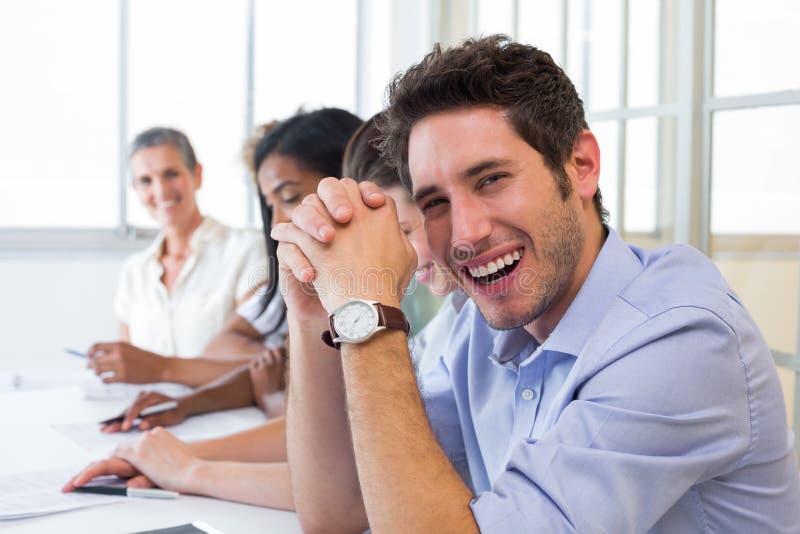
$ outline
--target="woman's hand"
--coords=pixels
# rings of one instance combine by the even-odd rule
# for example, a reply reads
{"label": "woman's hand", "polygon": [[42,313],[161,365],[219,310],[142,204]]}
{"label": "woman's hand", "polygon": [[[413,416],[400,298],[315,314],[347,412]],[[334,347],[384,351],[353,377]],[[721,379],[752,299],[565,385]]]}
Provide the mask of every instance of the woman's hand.
{"label": "woman's hand", "polygon": [[166,365],[167,358],[151,352],[143,350],[126,342],[115,342],[111,343],[97,343],[91,346],[87,353],[90,358],[88,365],[106,383],[120,382],[131,383],[150,383],[162,381]]}
{"label": "woman's hand", "polygon": [[150,487],[154,485],[173,491],[188,493],[193,492],[195,471],[204,462],[193,453],[189,446],[159,426],[135,439],[118,446],[110,459],[92,463],[66,483],[61,491],[70,491],[76,487],[83,486],[94,477],[104,475],[115,475],[128,479],[127,487]]}
{"label": "woman's hand", "polygon": [[126,486],[133,488],[147,488],[154,487],[155,484],[138,470],[130,463],[118,457],[110,458],[91,463],[85,468],[73,477],[63,486],[62,491],[67,492],[71,491],[77,487],[81,487],[96,477],[101,476],[115,475],[127,479]]}
{"label": "woman's hand", "polygon": [[[127,432],[133,429],[135,420],[140,419],[138,430],[146,430],[160,426],[169,426],[178,424],[185,420],[190,414],[190,398],[180,398],[176,399],[157,392],[143,392],[139,393],[135,401],[126,411],[124,421],[102,425],[101,432],[112,433],[121,431]],[[140,418],[140,414],[145,408],[173,400],[178,403],[177,407],[164,412]]]}

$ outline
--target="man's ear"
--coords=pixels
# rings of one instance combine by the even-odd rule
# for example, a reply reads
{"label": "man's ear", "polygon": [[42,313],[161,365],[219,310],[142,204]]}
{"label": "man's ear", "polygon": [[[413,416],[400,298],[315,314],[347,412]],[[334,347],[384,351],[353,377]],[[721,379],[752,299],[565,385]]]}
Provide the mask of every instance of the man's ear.
{"label": "man's ear", "polygon": [[574,168],[574,175],[573,184],[578,195],[581,200],[591,200],[597,190],[600,172],[600,151],[598,141],[590,130],[583,130],[575,143],[569,164]]}
{"label": "man's ear", "polygon": [[192,174],[194,179],[195,185],[195,190],[199,190],[202,185],[202,174],[203,168],[201,164],[197,163],[194,170]]}

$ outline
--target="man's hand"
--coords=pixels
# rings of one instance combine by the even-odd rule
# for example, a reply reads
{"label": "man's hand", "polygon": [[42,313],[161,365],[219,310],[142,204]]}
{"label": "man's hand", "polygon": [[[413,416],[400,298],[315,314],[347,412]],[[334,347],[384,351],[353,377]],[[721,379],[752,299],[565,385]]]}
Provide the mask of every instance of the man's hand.
{"label": "man's hand", "polygon": [[125,412],[125,419],[121,422],[111,423],[101,427],[101,432],[112,433],[121,431],[127,432],[134,428],[134,422],[145,408],[173,400],[177,401],[178,406],[174,409],[141,418],[138,429],[145,430],[159,426],[169,426],[178,424],[185,420],[190,414],[189,398],[180,398],[176,399],[157,392],[143,392],[139,393],[135,401]]}
{"label": "man's hand", "polygon": [[382,196],[384,205],[377,207],[364,201],[365,197],[376,199],[370,191],[377,187],[367,182],[360,185],[349,179],[336,180],[326,178],[320,182],[317,195],[309,195],[292,213],[292,223],[277,224],[273,229],[272,236],[279,241],[278,256],[283,276],[289,284],[311,283],[325,311],[330,313],[348,299],[361,298],[397,306],[416,266],[416,257],[412,247],[401,231],[392,199]]}
{"label": "man's hand", "polygon": [[87,353],[90,358],[88,366],[106,383],[120,382],[131,383],[150,383],[161,382],[168,358],[138,348],[126,342],[115,342],[113,343],[97,343],[91,346]]}
{"label": "man's hand", "polygon": [[[315,286],[311,283],[315,277],[314,267],[296,247],[278,245],[278,268],[281,290],[290,314],[314,330],[320,327],[316,323],[325,323],[327,314],[321,304]],[[335,178],[324,178],[319,184],[318,191],[326,191],[324,197],[328,202],[319,210],[319,217],[307,224],[311,236],[320,243],[330,243],[336,234],[336,226],[348,224],[353,217],[354,206],[351,198],[338,187],[339,180]],[[386,204],[387,196],[374,184],[365,182],[359,185],[360,197],[357,204],[377,208]],[[319,205],[319,197],[310,194],[294,211],[310,204]],[[280,241],[274,232],[273,238]]]}

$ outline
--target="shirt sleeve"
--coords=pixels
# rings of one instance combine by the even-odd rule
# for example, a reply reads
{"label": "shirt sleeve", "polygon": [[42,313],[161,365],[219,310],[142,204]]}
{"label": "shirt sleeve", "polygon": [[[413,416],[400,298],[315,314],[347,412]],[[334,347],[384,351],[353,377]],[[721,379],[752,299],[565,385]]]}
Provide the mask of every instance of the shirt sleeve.
{"label": "shirt sleeve", "polygon": [[265,283],[267,275],[267,263],[264,240],[262,236],[254,231],[248,231],[244,233],[243,246],[241,269],[236,283],[235,292],[235,297],[237,302],[241,302],[244,297],[254,289]]}
{"label": "shirt sleeve", "polygon": [[554,424],[542,437],[517,444],[511,451],[505,472],[493,483],[492,491],[479,494],[470,505],[482,532],[646,532],[694,485],[732,470],[752,444],[747,379],[735,333],[720,318],[705,310],[692,308],[669,311],[644,322],[618,341],[605,355]]}
{"label": "shirt sleeve", "polygon": [[461,477],[467,486],[472,487],[471,479],[458,411],[449,373],[441,358],[436,365],[431,367],[427,372],[418,378],[419,385],[428,420],[439,444],[451,464]]}

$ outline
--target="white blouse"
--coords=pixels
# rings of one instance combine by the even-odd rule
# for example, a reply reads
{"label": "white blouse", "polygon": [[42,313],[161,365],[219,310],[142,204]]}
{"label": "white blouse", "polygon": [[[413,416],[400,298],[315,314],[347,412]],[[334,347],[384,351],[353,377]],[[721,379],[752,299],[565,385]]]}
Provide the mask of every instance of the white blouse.
{"label": "white blouse", "polygon": [[264,282],[266,275],[266,257],[263,237],[256,230],[244,230],[229,228],[210,217],[206,217],[190,239],[190,252],[170,294],[161,281],[163,267],[159,262],[165,236],[161,233],[148,248],[129,257],[123,265],[114,303],[115,312],[119,321],[128,325],[131,344],[164,355],[198,356],[210,339],[220,332],[224,324],[235,312],[237,304],[252,290]]}

